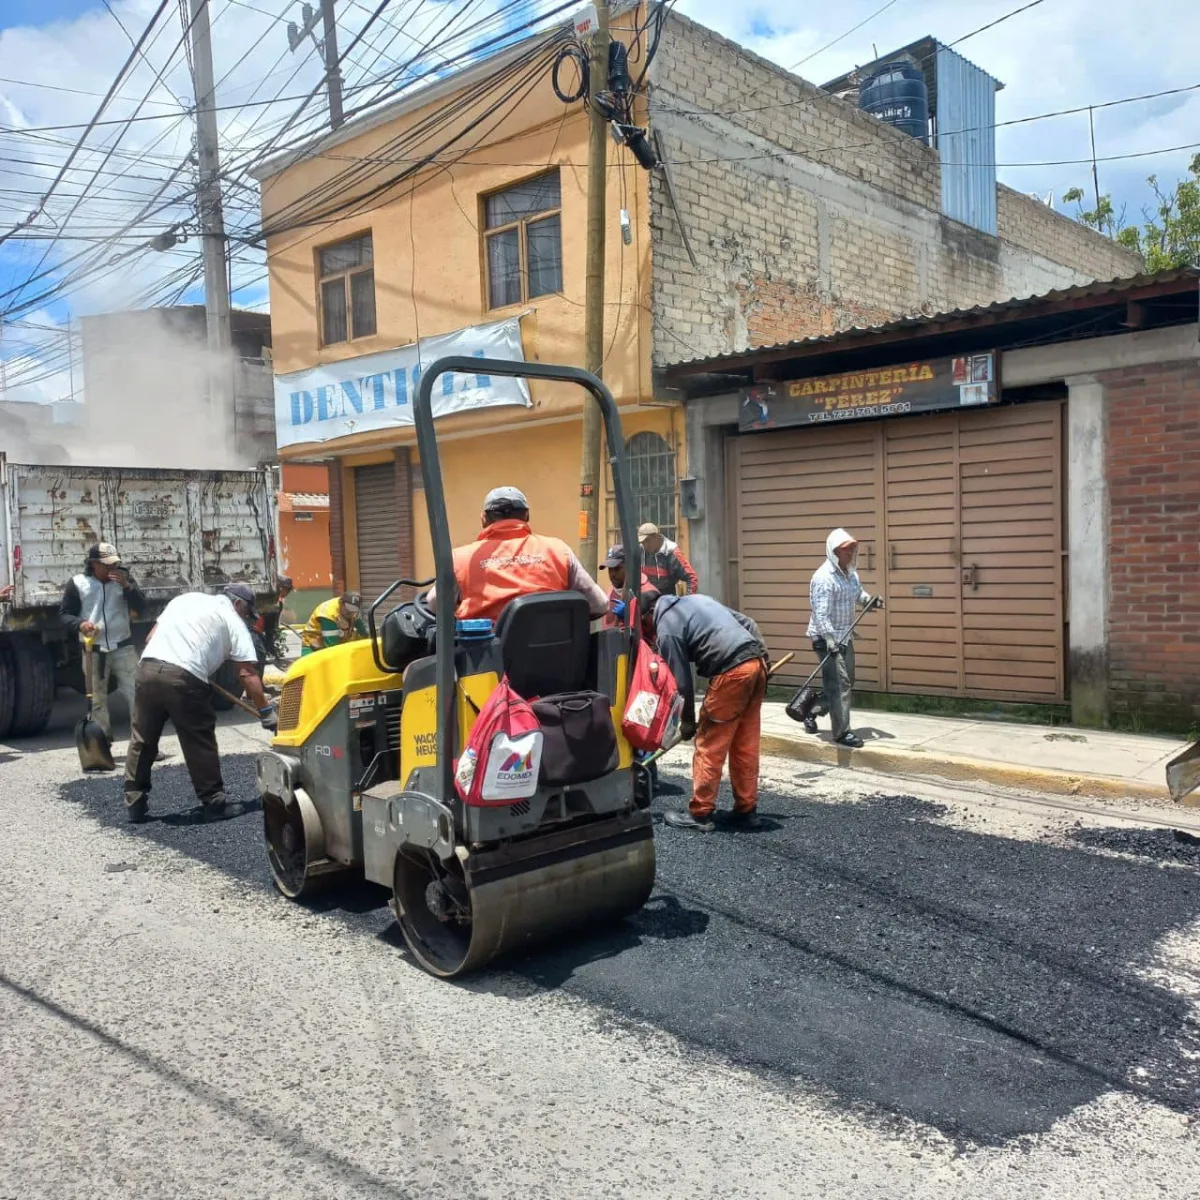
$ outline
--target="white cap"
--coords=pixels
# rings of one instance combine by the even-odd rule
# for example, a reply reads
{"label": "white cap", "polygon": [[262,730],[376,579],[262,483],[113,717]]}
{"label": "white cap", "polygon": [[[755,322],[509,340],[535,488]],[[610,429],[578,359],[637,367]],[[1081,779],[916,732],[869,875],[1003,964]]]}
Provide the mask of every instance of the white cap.
{"label": "white cap", "polygon": [[529,504],[524,494],[520,489],[510,486],[501,486],[491,490],[485,498],[483,506],[484,512],[496,509],[515,509],[528,511]]}

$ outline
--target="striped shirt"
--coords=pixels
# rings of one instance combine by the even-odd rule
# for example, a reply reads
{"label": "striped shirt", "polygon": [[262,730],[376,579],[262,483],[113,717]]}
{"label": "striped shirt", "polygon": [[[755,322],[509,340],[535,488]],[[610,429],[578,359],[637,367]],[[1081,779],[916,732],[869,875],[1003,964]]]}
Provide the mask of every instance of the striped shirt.
{"label": "striped shirt", "polygon": [[856,569],[845,574],[831,562],[826,561],[814,574],[810,583],[810,599],[811,615],[806,635],[812,640],[823,639],[828,641],[845,642],[855,619],[856,604],[866,605],[871,598],[862,587]]}

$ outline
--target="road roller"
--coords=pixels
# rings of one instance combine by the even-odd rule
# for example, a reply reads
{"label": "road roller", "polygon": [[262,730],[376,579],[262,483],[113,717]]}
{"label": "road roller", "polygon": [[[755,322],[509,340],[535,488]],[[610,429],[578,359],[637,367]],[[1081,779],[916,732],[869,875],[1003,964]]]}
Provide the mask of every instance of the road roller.
{"label": "road roller", "polygon": [[[357,875],[391,890],[391,907],[413,958],[432,975],[449,978],[477,969],[504,952],[587,926],[619,920],[641,908],[654,888],[655,860],[648,787],[620,730],[639,629],[593,629],[586,599],[574,591],[533,594],[512,601],[496,621],[458,621],[451,602],[457,590],[432,406],[433,387],[453,374],[503,376],[573,383],[583,388],[602,411],[620,528],[625,546],[637,553],[636,524],[619,412],[608,389],[593,375],[578,368],[448,356],[426,369],[414,400],[414,422],[435,564],[436,614],[425,603],[430,580],[397,579],[369,608],[369,638],[327,648],[293,663],[281,686],[276,737],[256,765],[268,864],[279,892],[301,901],[318,888]],[[606,738],[610,716],[614,748],[598,769],[595,754],[580,754],[581,771],[563,770],[561,754],[552,778],[543,764],[531,794],[513,803],[467,804],[456,791],[453,771],[480,710],[503,677],[527,700],[590,703]],[[640,579],[640,564],[634,561],[626,581]]]}

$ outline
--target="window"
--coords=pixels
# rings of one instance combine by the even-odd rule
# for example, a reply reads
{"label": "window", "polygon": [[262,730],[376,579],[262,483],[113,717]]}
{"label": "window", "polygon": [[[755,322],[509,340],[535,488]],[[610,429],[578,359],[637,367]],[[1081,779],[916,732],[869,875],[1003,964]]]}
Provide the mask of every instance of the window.
{"label": "window", "polygon": [[[658,526],[664,537],[675,540],[677,526],[676,465],[676,451],[667,439],[654,432],[642,432],[632,436],[626,444],[634,507],[634,526],[650,522]],[[609,543],[614,544],[621,541],[610,471],[608,481],[608,523]]]}
{"label": "window", "polygon": [[372,238],[369,233],[318,250],[322,344],[329,345],[371,335],[376,332],[376,320]]}
{"label": "window", "polygon": [[562,290],[561,201],[559,173],[557,169],[484,198],[484,232],[488,309],[502,308]]}

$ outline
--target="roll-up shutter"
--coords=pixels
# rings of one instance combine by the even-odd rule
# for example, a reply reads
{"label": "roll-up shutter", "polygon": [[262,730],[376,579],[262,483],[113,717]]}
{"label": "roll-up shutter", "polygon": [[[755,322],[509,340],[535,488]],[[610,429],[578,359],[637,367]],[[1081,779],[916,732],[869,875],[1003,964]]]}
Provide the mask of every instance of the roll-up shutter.
{"label": "roll-up shutter", "polygon": [[396,468],[393,462],[355,468],[355,505],[359,587],[367,606],[400,576],[399,550],[400,518],[396,492]]}

